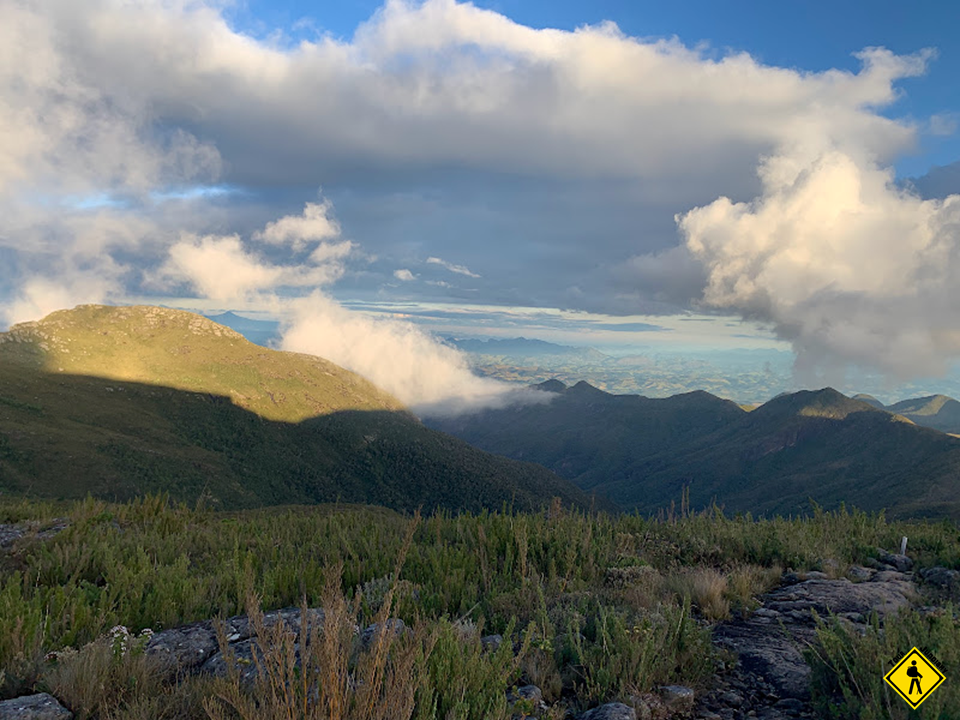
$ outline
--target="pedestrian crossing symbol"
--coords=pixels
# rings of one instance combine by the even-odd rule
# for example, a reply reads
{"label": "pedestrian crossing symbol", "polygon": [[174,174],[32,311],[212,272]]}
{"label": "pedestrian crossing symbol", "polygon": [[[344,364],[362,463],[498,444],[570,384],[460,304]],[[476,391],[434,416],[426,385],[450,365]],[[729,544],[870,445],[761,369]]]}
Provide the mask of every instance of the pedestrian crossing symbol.
{"label": "pedestrian crossing symbol", "polygon": [[944,673],[914,646],[883,678],[911,707],[915,709],[935,691],[945,679]]}

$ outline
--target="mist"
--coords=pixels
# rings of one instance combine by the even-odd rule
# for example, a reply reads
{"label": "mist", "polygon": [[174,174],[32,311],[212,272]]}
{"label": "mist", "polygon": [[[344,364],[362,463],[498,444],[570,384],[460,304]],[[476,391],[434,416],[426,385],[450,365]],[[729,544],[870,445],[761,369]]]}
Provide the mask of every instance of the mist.
{"label": "mist", "polygon": [[421,417],[455,415],[487,408],[500,408],[511,404],[549,401],[553,395],[478,376],[472,372],[464,353],[439,341],[412,323],[393,319],[377,318],[346,309],[329,297],[316,293],[291,303],[292,317],[282,336],[281,349],[321,356],[363,376],[402,401]]}

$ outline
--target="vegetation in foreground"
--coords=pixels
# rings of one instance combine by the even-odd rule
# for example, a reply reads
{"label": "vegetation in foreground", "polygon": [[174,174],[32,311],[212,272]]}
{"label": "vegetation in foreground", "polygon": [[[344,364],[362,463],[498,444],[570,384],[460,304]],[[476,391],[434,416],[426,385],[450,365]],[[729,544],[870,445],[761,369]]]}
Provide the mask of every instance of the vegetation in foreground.
{"label": "vegetation in foreground", "polygon": [[[757,596],[777,583],[782,571],[822,569],[841,575],[851,563],[866,563],[878,547],[894,548],[905,534],[918,566],[960,567],[960,536],[952,523],[896,523],[855,512],[815,513],[811,518],[759,520],[711,513],[655,519],[565,512],[557,505],[545,513],[436,514],[421,520],[379,508],[355,506],[292,507],[225,513],[170,504],[165,498],[153,497],[119,505],[90,500],[68,505],[10,500],[0,501],[0,523],[31,523],[37,530],[0,554],[0,677],[3,698],[46,688],[83,718],[414,717],[493,718],[510,716],[505,690],[514,685],[536,683],[550,702],[578,711],[597,703],[643,694],[669,682],[703,688],[721,660],[710,647],[710,623],[754,609]],[[276,650],[261,659],[263,674],[252,693],[235,678],[188,678],[166,683],[143,651],[145,629],[167,628],[191,621],[292,605],[324,607],[328,618],[323,632],[309,637],[298,668],[290,638],[277,637]],[[950,606],[934,614],[906,613],[884,630],[853,637],[827,618],[820,630],[824,647],[814,658],[814,701],[837,717],[907,717],[883,689],[880,658],[920,643],[941,662],[949,677],[960,677],[960,629]],[[358,656],[350,650],[354,627],[400,617],[413,631],[385,639]],[[960,707],[958,684],[948,683],[922,707],[922,717],[946,717],[944,708]],[[480,636],[501,633],[506,640],[494,653],[482,649]],[[65,530],[42,538],[43,529],[66,523]]]}

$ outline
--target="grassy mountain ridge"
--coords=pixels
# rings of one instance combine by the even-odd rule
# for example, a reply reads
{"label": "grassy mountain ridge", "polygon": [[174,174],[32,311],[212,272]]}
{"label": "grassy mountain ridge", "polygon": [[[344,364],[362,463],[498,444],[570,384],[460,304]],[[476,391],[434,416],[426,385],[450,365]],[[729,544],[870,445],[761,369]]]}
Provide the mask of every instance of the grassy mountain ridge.
{"label": "grassy mountain ridge", "polygon": [[148,492],[169,492],[173,498],[192,501],[203,495],[222,508],[335,501],[376,503],[405,509],[444,507],[478,509],[513,502],[518,508],[537,507],[556,495],[569,504],[587,505],[585,494],[547,470],[482,452],[462,441],[426,428],[396,400],[360,377],[319,358],[264,349],[197,315],[158,308],[110,308],[88,306],[54,314],[41,322],[16,326],[0,337],[0,490],[46,497],[82,497],[87,494],[110,499],[125,499]]}
{"label": "grassy mountain ridge", "polygon": [[954,433],[960,433],[960,402],[947,396],[940,395],[909,399],[887,406],[887,410],[903,415],[918,424],[945,432]]}
{"label": "grassy mountain ridge", "polygon": [[39,321],[20,324],[0,335],[0,362],[28,366],[52,372],[158,385],[187,391],[212,393],[229,397],[234,404],[272,420],[295,422],[321,414],[343,410],[404,410],[402,403],[363,378],[319,357],[270,350],[247,341],[241,334],[201,316],[178,310],[146,306],[118,307],[88,305],[54,313]]}
{"label": "grassy mountain ridge", "polygon": [[623,506],[653,512],[680,500],[686,492],[694,509],[717,502],[730,511],[795,514],[810,511],[809,498],[830,508],[845,502],[869,510],[888,509],[894,515],[948,515],[960,518],[960,441],[827,388],[782,395],[747,413],[733,403],[702,392],[655,400],[638,396],[613,396],[592,388],[573,392],[580,385],[557,392],[553,403],[510,411],[493,411],[433,424],[491,451],[540,462],[588,490],[602,494]]}

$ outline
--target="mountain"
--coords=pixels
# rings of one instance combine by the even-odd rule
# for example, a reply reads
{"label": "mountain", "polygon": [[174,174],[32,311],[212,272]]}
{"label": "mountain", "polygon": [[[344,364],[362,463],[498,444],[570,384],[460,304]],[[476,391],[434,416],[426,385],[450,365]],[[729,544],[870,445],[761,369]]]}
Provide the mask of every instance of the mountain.
{"label": "mountain", "polygon": [[692,509],[706,508],[715,502],[729,511],[759,514],[798,514],[810,511],[810,498],[828,508],[844,503],[868,510],[888,509],[891,515],[960,517],[960,441],[828,388],[781,395],[748,413],[733,403],[699,391],[662,399],[610,395],[583,383],[570,387],[552,381],[538,387],[555,395],[550,403],[485,412],[432,423],[484,449],[543,464],[586,490],[605,496],[623,507],[654,513],[687,496]]}
{"label": "mountain", "polygon": [[578,347],[561,345],[537,339],[530,339],[522,337],[505,339],[492,338],[488,339],[462,339],[446,337],[447,342],[464,351],[478,355],[529,359],[542,357],[559,358],[587,362],[602,362],[610,359],[608,356],[592,348]]}
{"label": "mountain", "polygon": [[887,407],[888,410],[908,418],[917,424],[943,431],[949,433],[960,434],[960,403],[954,399],[944,395],[936,395],[926,397],[904,400]]}
{"label": "mountain", "polygon": [[[658,399],[634,395],[611,395],[584,382],[569,387],[558,381],[552,380],[533,387],[555,394],[553,402],[489,410],[450,418],[429,420],[427,424],[462,438],[478,447],[514,458],[539,463],[585,488],[598,488],[632,475],[644,458],[654,456],[664,448],[691,442],[737,421],[744,413],[736,404],[700,391]],[[630,492],[619,495],[629,505],[637,505]]]}
{"label": "mountain", "polygon": [[259,345],[267,346],[280,339],[280,323],[276,321],[261,320],[253,319],[238,315],[230,310],[222,314],[206,316],[211,321],[234,330],[241,334],[247,339]]}
{"label": "mountain", "polygon": [[882,402],[873,396],[865,393],[859,393],[852,396],[852,399],[866,403],[878,409],[886,409]]}
{"label": "mountain", "polygon": [[334,501],[374,503],[402,509],[447,507],[477,510],[512,502],[519,508],[536,507],[556,496],[569,504],[587,506],[588,498],[568,482],[536,465],[520,463],[477,450],[463,441],[426,428],[394,398],[362,378],[318,357],[269,350],[252,344],[237,333],[198,315],[163,308],[85,306],[52,314],[40,322],[20,324],[0,336],[0,491],[51,497],[100,497],[121,500],[148,492],[169,492],[173,498],[192,502],[203,495],[222,508]]}

